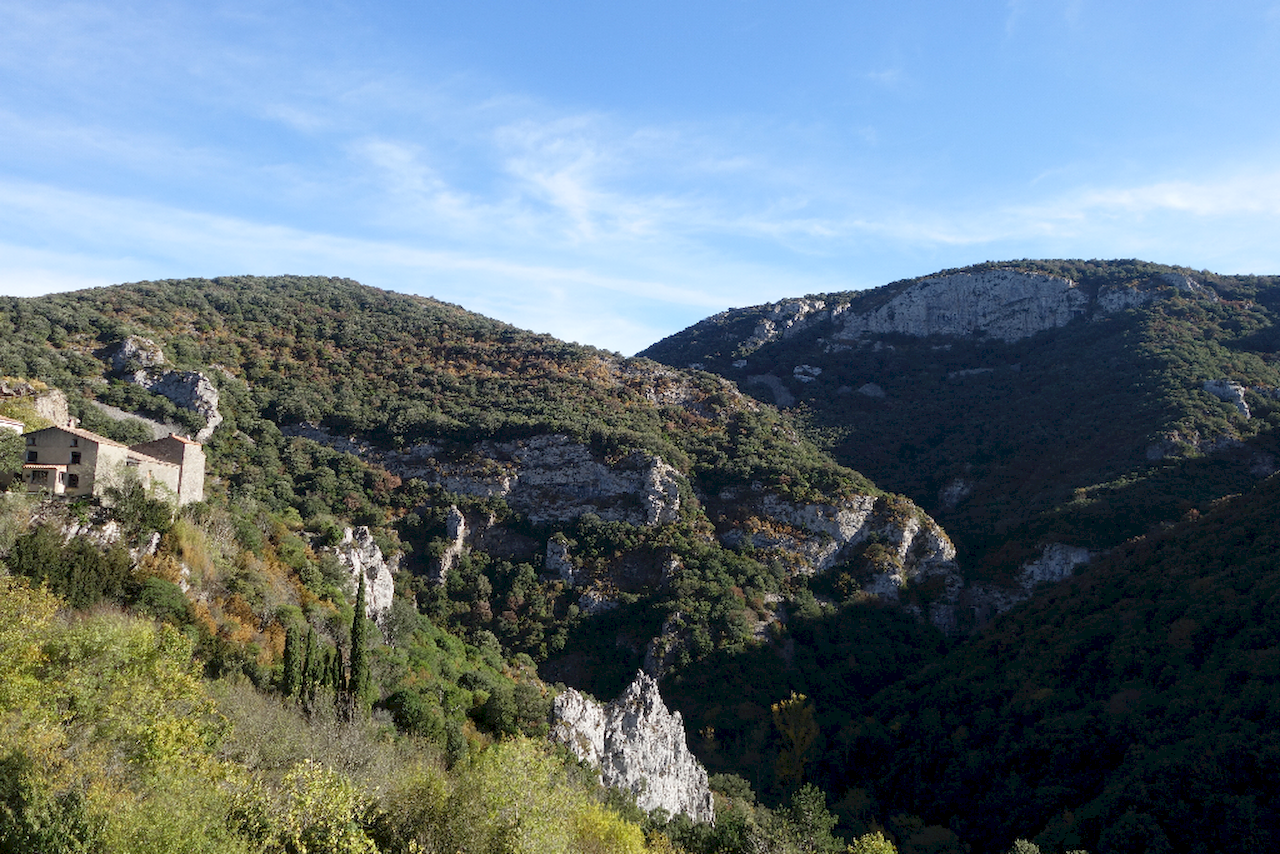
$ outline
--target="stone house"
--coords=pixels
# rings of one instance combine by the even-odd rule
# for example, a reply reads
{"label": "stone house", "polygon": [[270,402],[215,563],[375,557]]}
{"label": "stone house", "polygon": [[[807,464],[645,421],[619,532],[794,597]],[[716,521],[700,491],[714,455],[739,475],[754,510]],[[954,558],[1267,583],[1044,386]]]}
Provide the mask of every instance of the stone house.
{"label": "stone house", "polygon": [[62,426],[33,431],[25,434],[26,443],[22,477],[28,492],[46,491],[54,495],[77,496],[101,496],[108,487],[121,484],[128,476],[136,476],[148,490],[158,488],[173,495],[179,506],[203,500],[205,457],[200,444],[175,435],[130,447],[78,427]]}

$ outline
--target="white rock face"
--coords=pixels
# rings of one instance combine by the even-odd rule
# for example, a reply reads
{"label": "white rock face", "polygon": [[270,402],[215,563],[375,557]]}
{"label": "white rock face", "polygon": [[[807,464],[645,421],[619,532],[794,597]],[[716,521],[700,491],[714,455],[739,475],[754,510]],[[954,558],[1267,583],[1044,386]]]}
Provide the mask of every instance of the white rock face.
{"label": "white rock face", "polygon": [[1112,287],[1100,291],[1097,300],[1098,306],[1105,312],[1116,312],[1142,306],[1160,298],[1159,292],[1155,290],[1132,287]]}
{"label": "white rock face", "polygon": [[112,369],[116,374],[130,374],[131,381],[139,384],[138,374],[145,376],[147,372],[162,368],[166,365],[167,361],[160,346],[150,339],[137,336],[129,336],[114,349],[109,358]]}
{"label": "white rock face", "polygon": [[1040,583],[1055,582],[1073,577],[1076,567],[1089,563],[1094,554],[1086,548],[1055,543],[1045,546],[1039,559],[1023,565],[1019,578],[1022,587],[1029,597]]}
{"label": "white rock face", "polygon": [[464,553],[466,546],[467,526],[465,517],[456,506],[451,506],[446,519],[446,535],[448,542],[444,551],[440,556],[434,581],[443,585],[457,560]]}
{"label": "white rock face", "polygon": [[572,561],[567,542],[554,536],[548,541],[544,566],[547,574],[559,578],[571,587],[575,585],[577,570]]}
{"label": "white rock face", "polygon": [[1245,398],[1245,389],[1241,384],[1225,379],[1205,381],[1203,389],[1207,392],[1222,400],[1235,406],[1245,419],[1251,418],[1251,411]]}
{"label": "white rock face", "polygon": [[635,793],[638,805],[644,810],[665,809],[671,816],[682,812],[694,821],[714,822],[714,807],[705,769],[689,750],[681,715],[665,708],[656,682],[642,671],[617,700],[602,706],[574,689],[563,692],[555,699],[550,717],[552,738],[566,745],[576,756],[598,767],[604,784]]}
{"label": "white rock face", "polygon": [[1008,270],[992,270],[979,273],[961,273],[921,280],[907,288],[880,307],[870,312],[846,315],[841,328],[833,337],[840,339],[855,339],[866,333],[896,333],[918,336],[940,335],[971,336],[980,332],[1008,342],[1031,336],[1043,330],[1062,326],[1087,311],[1088,299],[1071,280],[1057,276]]}
{"label": "white rock face", "polygon": [[[800,560],[793,568],[800,574],[820,573],[847,559],[851,549],[875,533],[892,545],[908,575],[938,566],[954,570],[955,549],[937,524],[920,511],[900,520],[882,511],[875,496],[861,495],[832,504],[799,504],[769,493],[749,497],[723,496],[741,502],[764,518],[785,524],[787,528],[769,533],[751,532],[752,544],[757,548],[783,550]],[[749,533],[735,527],[721,537],[734,545]],[[901,578],[892,584],[896,591]]]}
{"label": "white rock face", "polygon": [[65,393],[58,389],[51,389],[36,397],[34,401],[34,408],[37,414],[56,425],[64,425],[69,423],[71,418]]}
{"label": "white rock face", "polygon": [[622,521],[637,525],[654,526],[679,520],[681,474],[658,456],[636,452],[614,463],[597,460],[590,448],[563,435],[547,435],[511,442],[481,442],[473,447],[475,461],[455,462],[438,459],[429,454],[387,454],[380,460],[389,470],[403,477],[417,477],[444,485],[448,490],[462,494],[505,498],[511,507],[535,523],[564,522],[592,513],[607,521]]}
{"label": "white rock face", "polygon": [[989,617],[1006,611],[1030,598],[1040,584],[1058,582],[1073,577],[1077,568],[1090,562],[1096,554],[1085,548],[1057,543],[1045,545],[1040,557],[1023,565],[1019,573],[1016,586],[997,586],[990,584],[978,584],[964,590],[963,599],[975,612]]}
{"label": "white rock face", "polygon": [[177,405],[196,412],[205,417],[206,425],[194,438],[196,442],[205,443],[223,420],[218,407],[219,394],[209,377],[200,372],[164,370],[167,362],[162,350],[153,340],[131,335],[115,347],[109,358],[113,371],[128,381],[165,397]]}
{"label": "white rock face", "polygon": [[390,610],[394,593],[393,573],[398,569],[400,555],[396,554],[387,559],[373,538],[370,529],[365,525],[354,529],[346,528],[342,542],[335,549],[338,560],[347,568],[353,583],[358,585],[360,574],[364,575],[366,587],[366,617],[378,621]]}
{"label": "white rock face", "polygon": [[167,398],[179,406],[197,412],[206,418],[206,426],[197,433],[193,440],[202,443],[206,442],[223,420],[218,407],[220,394],[208,376],[200,372],[190,371],[167,371],[158,378],[148,384],[143,382],[150,390]]}
{"label": "white rock face", "polygon": [[750,352],[769,342],[798,332],[830,317],[832,313],[825,310],[827,305],[823,300],[803,298],[782,301],[770,307],[770,311],[757,325],[751,337],[744,343],[743,348],[746,352]]}

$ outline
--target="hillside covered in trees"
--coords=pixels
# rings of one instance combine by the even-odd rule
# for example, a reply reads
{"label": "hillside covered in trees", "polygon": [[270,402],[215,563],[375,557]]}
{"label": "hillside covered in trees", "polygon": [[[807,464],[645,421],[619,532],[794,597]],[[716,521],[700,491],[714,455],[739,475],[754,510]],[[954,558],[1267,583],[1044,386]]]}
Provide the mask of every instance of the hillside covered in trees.
{"label": "hillside covered in trees", "polygon": [[[4,494],[0,547],[12,620],[30,614],[3,678],[8,764],[0,777],[8,838],[56,850],[152,847],[215,850],[546,850],[831,851],[894,844],[899,851],[1005,851],[1022,837],[1049,851],[1208,851],[1274,842],[1280,824],[1271,797],[1255,791],[1270,769],[1269,716],[1280,701],[1267,657],[1273,649],[1274,420],[1279,416],[1270,280],[1211,276],[1134,263],[1025,262],[1018,269],[1073,283],[1067,320],[1029,335],[880,332],[853,343],[831,334],[838,319],[890,308],[914,283],[721,314],[649,351],[675,367],[557,342],[436,302],[323,278],[235,278],[144,283],[29,300],[0,299],[0,375],[15,393],[0,399],[0,415],[43,427],[32,400],[59,393],[82,426],[128,444],[152,437],[140,415],[192,435],[209,429],[207,499],[182,510],[127,485],[106,501],[50,502]],[[715,828],[644,814],[541,741],[557,683],[613,698],[641,667],[659,678],[718,794]],[[393,575],[394,596],[373,606],[350,568],[351,529],[363,526]],[[1053,544],[1083,555],[1074,578],[1036,591],[1024,568]],[[175,694],[130,708],[127,685],[85,681],[105,667],[146,682],[163,669]],[[212,390],[195,406],[161,380],[199,375]],[[145,829],[177,803],[191,823]],[[512,826],[498,803],[519,803],[530,819]],[[1240,389],[1245,409],[1205,389]]]}

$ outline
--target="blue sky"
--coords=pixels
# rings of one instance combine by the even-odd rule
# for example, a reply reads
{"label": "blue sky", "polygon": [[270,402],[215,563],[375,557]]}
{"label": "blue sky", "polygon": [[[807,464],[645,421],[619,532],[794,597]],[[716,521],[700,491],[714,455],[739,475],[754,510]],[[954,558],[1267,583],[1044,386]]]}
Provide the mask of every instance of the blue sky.
{"label": "blue sky", "polygon": [[1219,2],[1060,0],[833,2],[726,0],[666,2],[273,2],[0,1],[0,293],[24,296],[128,281],[246,273],[343,275],[385,289],[429,295],[535,330],[629,354],[716,311],[804,294],[869,287],[979,261],[1050,257],[1135,258],[1225,272],[1280,274],[1280,0]]}

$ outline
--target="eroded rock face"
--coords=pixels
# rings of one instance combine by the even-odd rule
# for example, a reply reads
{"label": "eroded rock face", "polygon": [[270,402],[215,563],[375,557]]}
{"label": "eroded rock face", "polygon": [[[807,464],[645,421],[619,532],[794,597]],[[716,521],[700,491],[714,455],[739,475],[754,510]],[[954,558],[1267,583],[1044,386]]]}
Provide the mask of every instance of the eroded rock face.
{"label": "eroded rock face", "polygon": [[546,435],[510,442],[481,442],[474,446],[472,458],[463,462],[438,459],[433,448],[415,449],[405,454],[386,454],[379,460],[388,470],[403,477],[417,477],[440,484],[458,494],[505,498],[512,508],[537,524],[571,521],[591,512],[606,521],[619,521],[653,527],[680,519],[680,485],[682,477],[677,470],[656,455],[635,452],[616,462],[598,460],[590,448],[563,435]]}
{"label": "eroded rock face", "polygon": [[193,437],[195,441],[202,443],[206,442],[223,420],[219,410],[219,394],[209,377],[200,372],[190,371],[167,371],[147,386],[150,390],[167,398],[179,406],[196,412],[206,418],[206,425]]}
{"label": "eroded rock face", "polygon": [[1008,270],[991,270],[978,273],[960,273],[921,280],[910,286],[874,311],[846,315],[835,339],[853,339],[867,333],[886,334],[971,336],[979,332],[1008,342],[1031,336],[1043,330],[1062,326],[1086,311],[1089,301],[1072,280],[1057,276]]}
{"label": "eroded rock face", "polygon": [[113,348],[108,357],[113,372],[127,381],[143,387],[168,399],[179,406],[196,412],[206,418],[206,426],[200,430],[194,438],[196,442],[205,443],[224,419],[219,412],[219,393],[210,378],[201,372],[166,370],[167,362],[160,346],[149,339],[131,335]]}
{"label": "eroded rock face", "polygon": [[801,298],[783,301],[772,306],[768,315],[760,320],[752,334],[743,345],[743,352],[752,352],[767,343],[800,331],[830,317],[826,302],[820,299]]}
{"label": "eroded rock face", "polygon": [[446,537],[447,543],[439,558],[434,580],[439,584],[444,584],[449,574],[459,557],[463,555],[466,549],[467,526],[465,517],[456,506],[451,506],[446,517]]}
{"label": "eroded rock face", "polygon": [[821,573],[851,558],[854,548],[874,536],[889,544],[902,565],[902,572],[912,575],[936,566],[954,570],[955,549],[937,523],[909,502],[897,503],[870,495],[860,495],[831,504],[799,503],[765,492],[743,496],[737,491],[726,491],[719,496],[721,501],[746,509],[751,514],[724,530],[720,539],[730,545],[736,545],[749,536],[755,549],[784,552],[789,555],[792,571],[802,575]]}
{"label": "eroded rock face", "polygon": [[1224,379],[1206,381],[1202,387],[1205,391],[1223,401],[1231,404],[1247,419],[1251,418],[1251,410],[1245,398],[1245,388],[1240,383]]}
{"label": "eroded rock face", "polygon": [[602,705],[575,690],[565,691],[555,699],[550,718],[552,738],[566,745],[576,756],[598,767],[604,784],[634,793],[639,806],[647,811],[662,808],[672,815],[682,813],[695,821],[714,822],[714,807],[705,767],[690,753],[681,715],[665,708],[656,681],[641,671],[629,687],[613,702]]}
{"label": "eroded rock face", "polygon": [[366,590],[366,616],[378,623],[390,610],[394,594],[394,584],[393,573],[398,569],[400,554],[394,554],[389,558],[385,556],[373,538],[370,529],[364,525],[354,529],[346,528],[342,542],[335,549],[338,560],[347,568],[353,584],[358,584],[361,572],[365,576]]}

